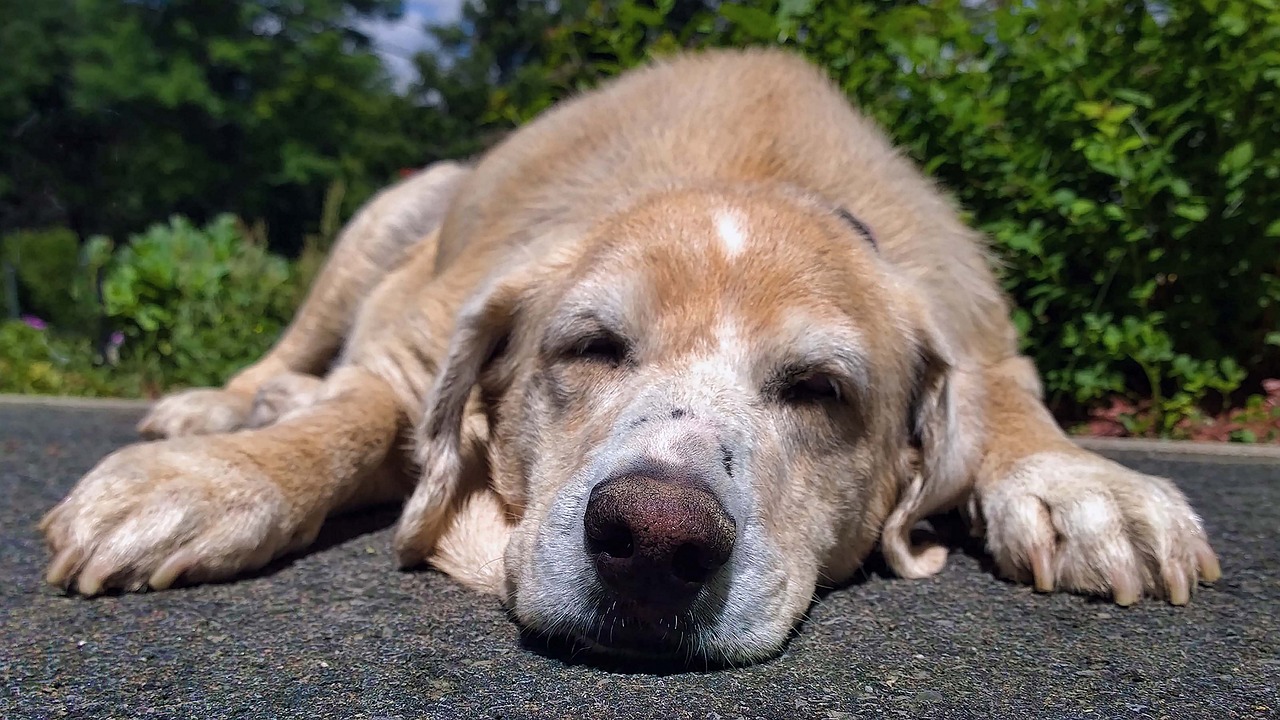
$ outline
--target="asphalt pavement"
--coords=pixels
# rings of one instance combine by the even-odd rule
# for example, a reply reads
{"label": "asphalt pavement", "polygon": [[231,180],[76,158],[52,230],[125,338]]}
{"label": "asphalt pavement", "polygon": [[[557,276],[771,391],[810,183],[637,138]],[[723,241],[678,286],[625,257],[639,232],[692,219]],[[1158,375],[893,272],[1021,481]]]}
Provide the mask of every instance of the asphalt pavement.
{"label": "asphalt pavement", "polygon": [[1075,595],[1041,595],[995,578],[976,548],[960,549],[939,577],[911,581],[894,579],[873,562],[858,583],[824,594],[780,657],[741,669],[673,672],[637,667],[606,667],[527,641],[494,600],[471,594],[437,572],[397,572],[389,544],[394,510],[381,510],[332,521],[313,550],[237,582],[88,600],[64,595],[41,581],[46,553],[35,522],[105,453],[133,439],[137,408],[0,404],[0,718],[525,718],[1108,718],[1276,717],[1280,709],[1280,467],[1274,460],[1199,459],[1152,453],[1111,453],[1127,465],[1174,478],[1204,516],[1223,566],[1224,579],[1180,609],[1149,600],[1127,609]]}

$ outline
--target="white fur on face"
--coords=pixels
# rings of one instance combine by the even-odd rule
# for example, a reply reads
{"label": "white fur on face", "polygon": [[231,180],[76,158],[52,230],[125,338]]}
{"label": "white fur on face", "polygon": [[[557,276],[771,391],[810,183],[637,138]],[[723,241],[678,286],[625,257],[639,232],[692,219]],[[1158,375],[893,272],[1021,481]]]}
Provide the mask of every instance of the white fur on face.
{"label": "white fur on face", "polygon": [[694,358],[685,371],[691,386],[712,388],[719,387],[742,393],[754,392],[750,376],[751,344],[744,338],[741,324],[735,318],[724,318],[715,328],[716,347],[713,351]]}
{"label": "white fur on face", "polygon": [[[508,567],[515,586],[514,606],[518,618],[537,631],[565,631],[585,641],[608,645],[608,628],[603,619],[610,605],[584,546],[584,513],[591,490],[599,483],[647,460],[677,465],[704,479],[739,527],[733,556],[687,615],[677,620],[683,652],[717,661],[740,662],[763,658],[782,644],[800,610],[788,588],[794,582],[811,587],[812,578],[788,578],[780,548],[763,525],[757,476],[773,474],[759,467],[752,450],[772,431],[766,419],[751,407],[756,390],[750,380],[751,347],[738,322],[726,317],[716,329],[716,346],[671,368],[642,371],[625,392],[615,394],[609,404],[622,403],[607,439],[589,451],[579,472],[548,502],[532,508],[508,551]],[[721,449],[732,452],[732,472],[723,467]],[[808,587],[800,600],[808,601]]]}
{"label": "white fur on face", "polygon": [[715,224],[719,240],[728,257],[733,258],[741,254],[747,245],[748,239],[741,214],[734,210],[728,209],[723,209],[715,212]]}

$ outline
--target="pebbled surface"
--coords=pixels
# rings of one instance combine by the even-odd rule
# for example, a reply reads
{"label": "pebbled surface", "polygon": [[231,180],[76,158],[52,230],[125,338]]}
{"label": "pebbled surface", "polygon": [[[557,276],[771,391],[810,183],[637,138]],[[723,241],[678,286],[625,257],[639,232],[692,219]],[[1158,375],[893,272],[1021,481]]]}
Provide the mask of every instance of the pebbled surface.
{"label": "pebbled surface", "polygon": [[435,572],[398,573],[389,541],[394,511],[379,511],[330,522],[314,550],[235,583],[87,600],[64,596],[41,581],[47,556],[34,524],[105,452],[135,439],[136,410],[2,405],[0,414],[0,717],[523,718],[780,718],[1273,717],[1280,712],[1280,467],[1262,462],[1201,462],[1115,454],[1124,463],[1174,478],[1204,516],[1226,575],[1215,589],[1202,589],[1183,610],[1148,600],[1128,609],[1076,596],[1043,596],[993,578],[978,552],[957,552],[940,577],[904,582],[872,567],[862,581],[824,595],[783,655],[768,663],[741,669],[663,674],[636,668],[603,669],[526,643],[495,601],[471,594]]}

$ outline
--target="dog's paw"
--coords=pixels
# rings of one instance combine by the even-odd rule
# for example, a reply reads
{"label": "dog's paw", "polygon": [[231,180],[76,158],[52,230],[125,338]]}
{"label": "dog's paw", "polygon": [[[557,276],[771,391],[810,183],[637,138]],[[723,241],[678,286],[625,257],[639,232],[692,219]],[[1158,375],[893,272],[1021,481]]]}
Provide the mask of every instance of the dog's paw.
{"label": "dog's paw", "polygon": [[320,377],[292,372],[285,372],[274,376],[262,384],[255,395],[249,415],[245,422],[245,427],[255,428],[267,426],[293,413],[311,406],[315,403],[324,386],[324,382]]}
{"label": "dog's paw", "polygon": [[1101,457],[1082,453],[1039,453],[1018,464],[1009,475],[980,489],[975,498],[986,526],[987,546],[1001,572],[1014,580],[1033,583],[1039,591],[1066,590],[1111,596],[1120,606],[1135,603],[1143,593],[1164,598],[1175,604],[1185,604],[1198,581],[1215,582],[1221,575],[1219,563],[1208,542],[1201,521],[1181,493],[1169,480],[1140,474]]}
{"label": "dog's paw", "polygon": [[161,398],[139,423],[136,430],[146,438],[160,438],[221,433],[233,431],[244,427],[250,415],[253,405],[253,396],[211,388],[199,388],[174,393]]}
{"label": "dog's paw", "polygon": [[110,588],[130,591],[167,588],[180,578],[193,582],[223,579],[264,565],[273,558],[305,541],[278,486],[234,448],[202,437],[128,446],[107,457],[79,481],[70,494],[44,517],[40,525],[53,555],[47,571],[48,583],[91,596]]}

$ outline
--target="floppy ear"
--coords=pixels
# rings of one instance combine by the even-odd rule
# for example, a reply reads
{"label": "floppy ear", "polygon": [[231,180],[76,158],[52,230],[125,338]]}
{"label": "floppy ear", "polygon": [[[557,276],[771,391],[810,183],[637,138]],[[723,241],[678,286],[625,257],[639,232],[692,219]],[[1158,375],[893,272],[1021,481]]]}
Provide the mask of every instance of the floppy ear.
{"label": "floppy ear", "polygon": [[886,520],[881,537],[881,549],[887,563],[899,576],[911,578],[930,576],[945,566],[947,548],[935,542],[912,544],[911,531],[920,520],[954,506],[969,488],[980,437],[979,412],[973,392],[979,386],[969,374],[956,370],[950,349],[929,321],[924,320],[917,327],[917,358],[913,374],[913,385],[907,420],[908,446],[904,451],[897,503]]}
{"label": "floppy ear", "polygon": [[430,555],[448,519],[448,510],[454,502],[464,478],[464,441],[472,441],[484,431],[464,428],[469,400],[484,368],[511,333],[532,275],[528,268],[522,268],[492,281],[469,300],[458,313],[447,352],[438,372],[435,383],[425,402],[424,413],[416,433],[416,460],[422,469],[420,479],[402,512],[394,540],[401,567],[413,566]]}

